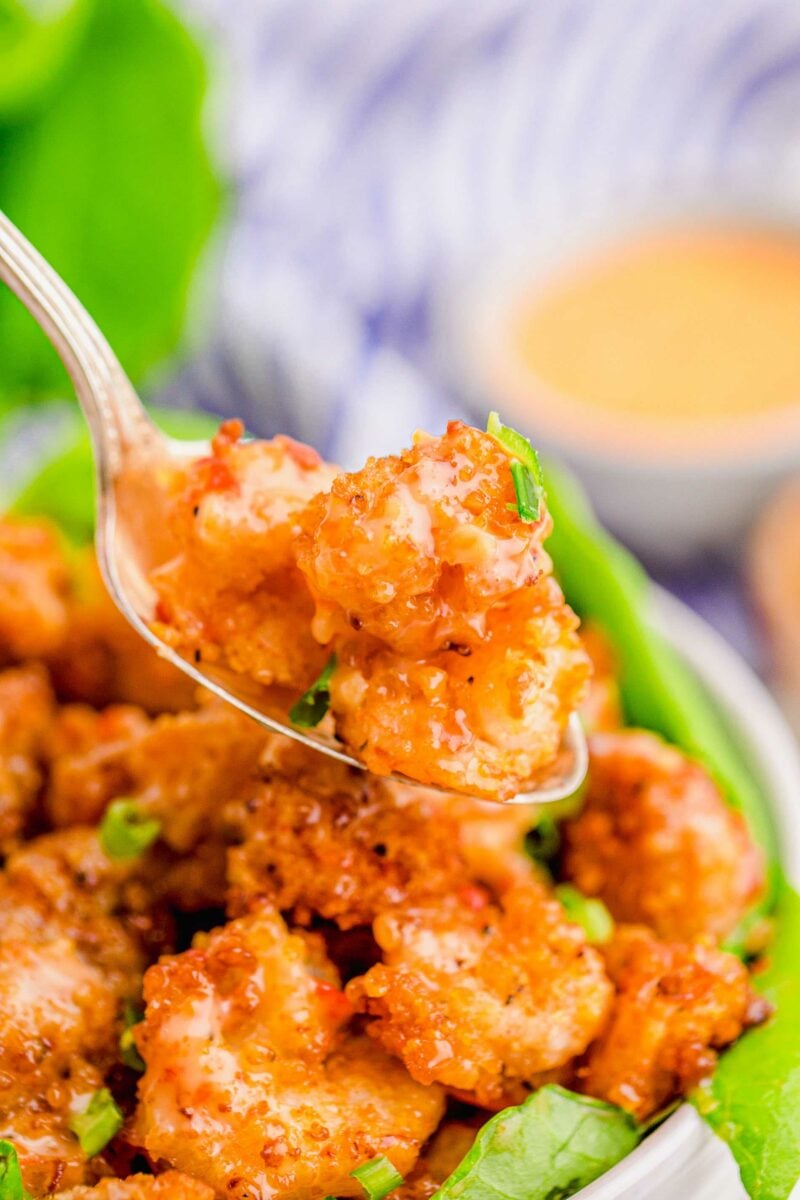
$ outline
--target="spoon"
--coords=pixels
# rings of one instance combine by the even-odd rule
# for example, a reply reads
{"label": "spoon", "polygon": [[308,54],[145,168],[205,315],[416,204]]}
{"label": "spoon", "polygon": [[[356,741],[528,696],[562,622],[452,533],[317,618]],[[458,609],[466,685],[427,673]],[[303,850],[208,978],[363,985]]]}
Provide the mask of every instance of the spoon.
{"label": "spoon", "polygon": [[[172,467],[210,452],[208,443],[178,441],[167,437],[154,425],[104,337],[73,293],[5,215],[0,211],[0,276],[27,308],[49,338],[70,375],[90,431],[96,468],[97,490],[96,553],[100,569],[113,602],[141,636],[165,658],[200,684],[272,731],[283,734],[351,766],[365,769],[363,764],[345,752],[334,739],[313,731],[300,730],[275,718],[274,710],[266,711],[258,684],[215,664],[197,665],[164,643],[149,627],[155,610],[155,595],[149,580],[152,569],[175,551],[165,541],[163,513],[164,489],[158,487],[159,475],[165,476]],[[570,796],[582,783],[589,763],[586,740],[578,714],[572,713],[556,762],[531,783],[531,789],[504,802],[550,804]]]}

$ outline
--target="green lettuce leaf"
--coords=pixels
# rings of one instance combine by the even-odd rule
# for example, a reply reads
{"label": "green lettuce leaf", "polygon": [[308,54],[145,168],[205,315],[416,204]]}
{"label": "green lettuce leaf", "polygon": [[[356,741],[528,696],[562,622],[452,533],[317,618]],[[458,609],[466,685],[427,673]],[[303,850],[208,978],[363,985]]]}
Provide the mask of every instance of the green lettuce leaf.
{"label": "green lettuce leaf", "polygon": [[33,0],[0,0],[0,121],[13,119],[32,106],[47,99],[49,90],[72,57],[84,32],[92,0],[72,0],[68,3],[44,5]]}
{"label": "green lettuce leaf", "polygon": [[[183,326],[191,276],[218,211],[219,191],[204,142],[200,119],[206,86],[204,65],[197,46],[175,16],[157,0],[88,0],[88,14],[80,38],[47,94],[47,101],[0,125],[0,206],[62,275],[94,317],[135,382],[176,347]],[[67,391],[66,374],[43,334],[17,300],[3,286],[0,290],[0,406],[7,408],[20,401]],[[42,62],[65,31],[47,28],[29,50]]]}
{"label": "green lettuce leaf", "polygon": [[782,880],[778,892],[776,935],[765,971],[752,980],[761,994],[775,1006],[775,1014],[765,1025],[751,1031],[722,1055],[711,1082],[693,1097],[697,1108],[719,1136],[729,1144],[738,1163],[745,1188],[752,1200],[786,1200],[800,1177],[800,897]]}
{"label": "green lettuce leaf", "polygon": [[546,1085],[518,1107],[510,1108],[494,1116],[479,1132],[472,1147],[461,1163],[435,1194],[434,1200],[566,1200],[606,1171],[634,1149],[642,1135],[632,1117],[614,1106],[572,1093],[556,1085]]}

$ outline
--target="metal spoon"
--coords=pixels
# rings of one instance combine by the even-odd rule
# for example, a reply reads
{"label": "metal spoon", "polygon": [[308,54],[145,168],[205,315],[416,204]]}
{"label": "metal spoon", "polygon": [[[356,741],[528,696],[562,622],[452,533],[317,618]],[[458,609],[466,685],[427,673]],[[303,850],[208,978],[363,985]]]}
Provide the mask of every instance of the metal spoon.
{"label": "metal spoon", "polygon": [[[319,733],[298,729],[267,712],[257,684],[216,664],[199,665],[182,657],[155,635],[150,627],[156,599],[148,578],[153,567],[166,559],[159,509],[162,493],[158,486],[159,470],[209,452],[208,443],[182,442],[166,437],[152,422],[108,344],[73,293],[5,215],[0,212],[0,276],[25,305],[51,341],[71,377],[91,435],[97,478],[97,515],[95,541],[98,562],[111,597],[128,621],[160,654],[200,684],[274,732],[284,734],[324,754],[364,770],[363,764],[343,751],[339,743]],[[586,741],[579,716],[572,714],[558,757],[546,774],[533,781],[530,790],[505,802],[549,804],[571,795],[584,780],[588,761]]]}

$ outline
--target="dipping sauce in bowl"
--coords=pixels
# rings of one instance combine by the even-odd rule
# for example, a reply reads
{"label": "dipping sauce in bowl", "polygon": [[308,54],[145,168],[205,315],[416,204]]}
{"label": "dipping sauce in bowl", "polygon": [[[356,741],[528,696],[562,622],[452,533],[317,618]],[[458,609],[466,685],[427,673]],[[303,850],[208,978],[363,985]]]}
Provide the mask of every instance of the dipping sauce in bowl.
{"label": "dipping sauce in bowl", "polygon": [[495,342],[495,387],[545,433],[568,427],[570,435],[651,456],[679,448],[686,454],[726,453],[772,440],[792,430],[800,435],[800,236],[773,228],[698,227],[635,235],[627,241],[591,254],[516,293],[504,310],[504,331]]}

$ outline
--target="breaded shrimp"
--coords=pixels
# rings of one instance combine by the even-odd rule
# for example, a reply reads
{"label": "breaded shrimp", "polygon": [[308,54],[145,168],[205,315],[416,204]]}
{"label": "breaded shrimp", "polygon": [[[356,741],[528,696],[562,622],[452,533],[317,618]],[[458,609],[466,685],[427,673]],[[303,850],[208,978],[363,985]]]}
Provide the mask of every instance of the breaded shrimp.
{"label": "breaded shrimp", "polygon": [[377,1018],[366,1027],[389,1051],[400,1056],[415,1079],[428,1083],[435,1080],[485,1108],[518,1102],[541,1081],[542,1073],[556,1070],[584,1051],[603,1025],[613,993],[598,952],[587,944],[583,931],[567,922],[562,907],[536,882],[511,888],[495,905],[479,887],[389,911],[377,919],[373,929],[385,960],[348,984],[345,992],[357,1008]]}
{"label": "breaded shrimp", "polygon": [[689,1090],[712,1073],[719,1050],[733,1041],[749,1026],[764,1020],[770,1009],[751,989],[746,969],[736,957],[701,941],[690,943],[660,942],[643,927],[621,926],[604,953],[617,993],[608,1025],[590,1049],[578,1072],[579,1086],[585,1093],[621,1106],[642,1120]]}
{"label": "breaded shrimp", "polygon": [[328,655],[310,634],[313,603],[306,584],[294,563],[293,546],[300,511],[315,493],[330,485],[335,473],[309,448],[282,436],[269,441],[242,442],[242,424],[234,421],[225,424],[213,441],[211,456],[192,464],[176,489],[169,513],[179,554],[154,573],[153,581],[159,596],[157,632],[182,652],[192,652],[206,661],[220,661],[266,685],[278,684],[302,692],[319,675]]}
{"label": "breaded shrimp", "polygon": [[575,819],[564,824],[563,874],[587,895],[600,897],[617,920],[647,924],[662,937],[686,940],[703,933],[721,941],[763,890],[764,874],[762,855],[749,836],[743,818],[726,805],[718,789],[705,770],[652,733],[628,730],[591,737],[589,777],[583,809]]}
{"label": "breaded shrimp", "polygon": [[195,707],[195,683],[150,647],[122,615],[111,599],[103,582],[92,550],[87,549],[74,557],[71,568],[72,590],[68,607],[68,632],[61,643],[48,657],[48,665],[58,694],[63,699],[88,703],[99,708],[114,704],[128,704],[140,706],[150,713],[185,710]]}
{"label": "breaded shrimp", "polygon": [[334,921],[343,929],[370,923],[383,910],[414,897],[437,895],[464,887],[477,878],[498,886],[531,866],[522,853],[523,836],[533,823],[533,813],[524,806],[507,808],[378,779],[283,739],[273,739],[262,767],[263,781],[243,805],[241,844],[229,854],[233,911],[243,912],[254,897],[268,897],[281,911],[293,910],[294,919],[306,924],[314,914]]}
{"label": "breaded shrimp", "polygon": [[149,719],[139,710],[118,705],[100,713],[75,704],[62,709],[57,725],[55,750],[45,802],[50,817],[57,826],[99,821],[109,801],[122,797],[134,800],[143,818],[156,818],[161,824],[159,839],[160,869],[158,884],[162,895],[183,911],[225,903],[225,867],[228,845],[237,834],[226,818],[226,803],[255,789],[258,761],[269,737],[258,724],[221,701],[211,700],[191,712]]}
{"label": "breaded shrimp", "polygon": [[133,1175],[124,1179],[112,1178],[103,1179],[93,1187],[76,1187],[56,1194],[58,1200],[214,1200],[214,1193],[207,1185],[196,1179],[176,1171],[168,1171],[160,1175]]}
{"label": "breaded shrimp", "polygon": [[577,622],[551,575],[551,563],[541,544],[552,526],[543,501],[538,520],[524,523],[517,512],[509,455],[494,437],[453,421],[442,437],[423,439],[402,455],[370,460],[361,472],[339,475],[329,492],[319,495],[304,512],[296,557],[315,598],[314,636],[335,650],[338,660],[329,691],[338,734],[375,774],[404,773],[419,781],[490,798],[506,798],[555,758],[566,721],[583,696],[589,667],[576,634]]}
{"label": "breaded shrimp", "polygon": [[369,639],[350,639],[339,648],[338,666],[331,683],[331,704],[340,737],[375,774],[403,773],[421,782],[497,800],[512,796],[556,757],[566,719],[582,698],[589,669],[576,641],[576,622],[553,579],[546,576],[509,599],[496,603],[483,618],[481,639],[459,643],[423,659],[405,658]]}
{"label": "breaded shrimp", "polygon": [[134,924],[126,926],[116,913],[121,907],[131,868],[110,863],[100,849],[94,831],[81,829],[39,838],[11,856],[0,882],[0,1135],[15,1143],[26,1185],[37,1194],[96,1179],[105,1169],[102,1159],[88,1160],[68,1127],[72,1115],[83,1108],[117,1060],[123,1004],[138,997],[144,960],[142,943]]}
{"label": "breaded shrimp", "polygon": [[132,1136],[150,1155],[211,1184],[217,1194],[242,1200],[279,1194],[287,1200],[321,1200],[325,1195],[360,1196],[363,1190],[349,1172],[375,1155],[386,1154],[402,1174],[412,1169],[422,1144],[437,1126],[443,1107],[441,1091],[413,1082],[400,1064],[375,1050],[374,1043],[343,1031],[350,1012],[332,968],[311,936],[289,933],[274,910],[264,906],[201,939],[198,947],[149,969],[145,980],[146,1019],[137,1043],[148,1066],[140,1082],[140,1099]]}
{"label": "breaded shrimp", "polygon": [[0,664],[45,656],[62,644],[67,628],[70,583],[69,574],[57,530],[47,520],[6,517],[0,518]]}
{"label": "breaded shrimp", "polygon": [[552,523],[543,505],[539,521],[524,523],[518,516],[508,454],[493,436],[453,420],[442,437],[419,437],[413,448],[398,455],[369,460],[361,471],[338,475],[329,491],[316,497],[303,515],[297,562],[308,580],[316,602],[315,634],[323,644],[353,628],[377,639],[404,658],[426,657],[454,644],[472,645],[481,635],[484,616],[492,606],[529,587],[552,569],[542,545]]}
{"label": "breaded shrimp", "polygon": [[37,663],[0,671],[0,854],[6,855],[16,844],[36,803],[43,780],[42,766],[55,717],[55,706],[52,691],[45,671]]}

